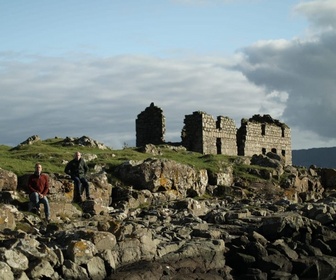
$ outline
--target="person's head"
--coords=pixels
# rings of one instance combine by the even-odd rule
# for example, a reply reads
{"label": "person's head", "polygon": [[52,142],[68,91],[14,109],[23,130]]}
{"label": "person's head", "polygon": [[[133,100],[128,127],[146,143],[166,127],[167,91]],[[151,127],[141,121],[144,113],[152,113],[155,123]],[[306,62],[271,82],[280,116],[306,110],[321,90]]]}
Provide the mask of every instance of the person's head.
{"label": "person's head", "polygon": [[36,163],[35,166],[35,173],[37,174],[41,174],[42,170],[42,165],[40,163]]}
{"label": "person's head", "polygon": [[81,158],[81,154],[78,150],[74,155],[74,157],[77,161],[78,160]]}

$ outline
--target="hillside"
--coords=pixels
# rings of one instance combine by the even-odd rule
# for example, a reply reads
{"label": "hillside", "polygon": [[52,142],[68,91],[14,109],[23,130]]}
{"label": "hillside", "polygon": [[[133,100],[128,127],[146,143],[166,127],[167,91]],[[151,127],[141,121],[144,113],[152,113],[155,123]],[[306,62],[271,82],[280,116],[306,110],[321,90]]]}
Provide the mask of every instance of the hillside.
{"label": "hillside", "polygon": [[[37,139],[28,144],[22,144],[28,141],[23,142],[16,147],[11,147],[0,144],[0,168],[11,171],[20,176],[30,173],[34,170],[34,166],[36,162],[41,162],[45,173],[64,173],[64,162],[72,159],[75,152],[79,150],[88,157],[93,156],[94,158],[89,160],[89,167],[93,167],[96,165],[103,165],[105,170],[112,170],[117,166],[126,161],[131,160],[144,160],[150,156],[160,158],[164,158],[174,160],[180,163],[190,165],[197,169],[217,170],[228,163],[236,160],[237,156],[213,155],[204,155],[194,152],[187,151],[182,147],[175,147],[164,145],[160,146],[160,153],[156,154],[152,152],[145,153],[138,148],[133,147],[129,147],[118,150],[114,150],[107,148],[103,149],[96,146],[104,145],[95,141],[99,145],[92,145],[93,140],[83,135],[80,139],[89,140],[87,146],[82,144],[80,145],[67,141],[71,139],[77,140],[78,138],[53,138],[42,140],[37,135]],[[239,170],[245,167],[240,165]],[[240,170],[235,171],[240,173]]]}
{"label": "hillside", "polygon": [[[120,150],[112,150],[87,137],[43,140],[34,135],[27,143],[12,147],[0,146],[0,178],[0,249],[2,253],[0,275],[10,279],[87,279],[104,280],[155,279],[209,279],[213,280],[256,279],[335,279],[336,271],[336,223],[335,216],[336,194],[335,188],[336,170],[307,169],[287,166],[277,154],[256,155],[251,158],[219,155],[205,155],[188,151],[181,146],[147,145],[142,148],[127,148]],[[48,197],[51,210],[51,220],[46,221],[45,211],[34,213],[28,211],[28,197],[25,191],[27,176],[36,161],[40,161],[49,175],[50,187]],[[88,161],[91,171],[88,175],[92,199],[86,199],[79,203],[73,203],[73,184],[63,172],[64,165],[78,149]]]}
{"label": "hillside", "polygon": [[[112,167],[118,165],[124,161],[129,159],[138,160],[143,160],[147,155],[138,151],[138,149],[130,147],[118,150],[102,149],[98,146],[104,145],[89,138],[85,138],[99,144],[96,146],[81,146],[65,145],[67,138],[53,138],[44,140],[40,139],[32,145],[19,145],[15,147],[0,145],[0,167],[4,169],[10,170],[19,175],[30,173],[33,169],[34,164],[38,161],[42,163],[46,172],[59,173],[63,172],[64,165],[62,161],[71,159],[75,151],[79,149],[83,152],[95,154],[99,157],[91,163],[94,164],[106,164]],[[300,166],[309,167],[312,165],[322,168],[336,168],[336,147],[328,148],[317,148],[297,150],[292,150],[292,162],[293,166]],[[178,146],[175,150],[168,148],[164,149],[164,157],[172,159],[182,163],[193,165],[196,167],[210,169],[216,167],[218,161],[233,161],[235,157],[230,157],[222,155],[211,156],[205,156],[197,153],[178,150]]]}
{"label": "hillside", "polygon": [[332,147],[328,148],[317,148],[297,150],[293,150],[292,153],[292,164],[295,166],[303,166],[308,167],[312,165],[315,165],[322,168],[336,168],[336,147]]}

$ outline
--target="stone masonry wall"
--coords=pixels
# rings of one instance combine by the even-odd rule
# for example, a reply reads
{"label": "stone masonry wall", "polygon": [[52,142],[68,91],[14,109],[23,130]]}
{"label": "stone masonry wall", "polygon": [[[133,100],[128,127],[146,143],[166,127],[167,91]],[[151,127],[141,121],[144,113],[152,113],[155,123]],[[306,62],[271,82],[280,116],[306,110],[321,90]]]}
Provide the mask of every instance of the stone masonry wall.
{"label": "stone masonry wall", "polygon": [[242,120],[241,126],[238,131],[237,137],[238,143],[238,155],[247,156],[252,156],[255,154],[267,154],[269,151],[284,156],[286,165],[292,165],[291,136],[290,128],[286,125],[278,121],[273,119],[268,115],[260,116],[256,115],[248,120]]}
{"label": "stone masonry wall", "polygon": [[227,117],[218,116],[217,121],[210,115],[199,111],[194,113],[191,115],[186,115],[184,122],[185,125],[182,131],[182,145],[186,147],[189,150],[199,152],[205,154],[216,154],[237,155],[236,132],[236,127],[234,121]]}
{"label": "stone masonry wall", "polygon": [[217,139],[217,146],[220,146],[218,150],[219,155],[220,154],[229,155],[237,155],[237,140],[236,142],[237,129],[235,123],[233,119],[226,117],[221,116],[217,117],[217,126],[218,130],[215,134],[215,135]]}
{"label": "stone masonry wall", "polygon": [[136,123],[136,146],[139,147],[144,146],[147,144],[155,144],[155,145],[164,143],[165,141],[164,137],[166,128],[165,125],[165,118],[162,109],[154,105],[152,102],[149,107],[148,107],[142,112],[137,116]]}
{"label": "stone masonry wall", "polygon": [[202,151],[201,153],[203,153],[203,124],[202,126],[203,120],[203,114],[200,112],[193,112],[193,114],[191,115],[186,115],[184,121],[184,126],[181,133],[182,145],[188,149],[186,150],[194,151],[199,152],[197,151]]}

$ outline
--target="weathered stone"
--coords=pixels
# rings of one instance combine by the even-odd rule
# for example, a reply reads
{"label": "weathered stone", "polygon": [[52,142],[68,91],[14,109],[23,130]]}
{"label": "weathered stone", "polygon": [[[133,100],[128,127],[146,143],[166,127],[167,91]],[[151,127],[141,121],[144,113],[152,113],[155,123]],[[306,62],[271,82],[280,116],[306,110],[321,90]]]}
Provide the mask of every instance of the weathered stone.
{"label": "weathered stone", "polygon": [[118,256],[117,257],[117,252],[113,250],[105,250],[101,252],[99,252],[99,254],[104,261],[106,265],[106,271],[111,273],[108,274],[114,273],[113,272],[115,271],[116,267],[117,260],[116,260]]}
{"label": "weathered stone", "polygon": [[23,271],[25,271],[27,268],[28,270],[29,261],[27,257],[22,253],[16,250],[6,250],[4,253],[4,258],[7,264],[11,267],[14,272]]}
{"label": "weathered stone", "polygon": [[246,246],[246,252],[247,254],[252,256],[256,259],[260,259],[263,257],[268,255],[268,253],[264,246],[258,242],[249,242]]}
{"label": "weathered stone", "polygon": [[67,254],[70,260],[74,262],[79,265],[84,264],[86,264],[97,252],[97,250],[93,243],[89,241],[85,240],[79,240],[77,241],[72,241],[69,245],[67,249]]}
{"label": "weathered stone", "polygon": [[100,143],[97,141],[86,136],[83,136],[79,138],[75,137],[76,138],[71,137],[66,137],[63,141],[63,146],[82,146],[91,147],[95,147],[102,150],[108,150],[109,148],[102,143]]}
{"label": "weathered stone", "polygon": [[15,229],[16,225],[16,214],[18,211],[14,206],[10,205],[0,205],[0,210],[1,208],[0,215],[0,230],[9,229]]}
{"label": "weathered stone", "polygon": [[272,271],[273,270],[278,271],[282,271],[290,273],[291,272],[293,267],[291,262],[286,256],[278,254],[270,254],[266,256],[264,256],[260,259],[262,260],[258,260],[258,267],[262,267],[262,270],[268,273]]}
{"label": "weathered stone", "polygon": [[198,201],[191,198],[187,198],[187,199],[179,201],[175,203],[175,207],[179,209],[188,209],[190,212],[191,213],[196,216],[201,216],[206,214],[209,210],[209,209],[204,201]]}
{"label": "weathered stone", "polygon": [[0,261],[0,280],[14,280],[14,275],[10,267],[7,263]]}
{"label": "weathered stone", "polygon": [[39,261],[32,264],[34,265],[30,265],[30,268],[28,272],[28,276],[33,279],[41,279],[45,277],[49,278],[53,278],[52,277],[54,274],[55,273],[53,268],[48,261],[42,259],[42,260]]}
{"label": "weathered stone", "polygon": [[98,251],[109,250],[113,249],[117,243],[116,238],[112,233],[108,232],[104,232],[100,231],[101,232],[92,232],[92,236],[91,238],[92,242],[95,246]]}
{"label": "weathered stone", "polygon": [[23,271],[22,272],[16,273],[15,278],[17,280],[30,280],[26,273]]}
{"label": "weathered stone", "polygon": [[275,241],[272,244],[278,251],[282,253],[292,261],[298,259],[298,254],[292,249],[287,245],[283,239],[279,239]]}
{"label": "weathered stone", "polygon": [[3,170],[5,169],[0,168],[0,191],[15,191],[17,188],[18,179],[16,174],[11,171]]}
{"label": "weathered stone", "polygon": [[210,172],[208,173],[209,179],[209,184],[223,186],[232,186],[232,185],[234,181],[233,171],[233,167],[231,166],[226,166],[223,171],[214,173],[215,172]]}
{"label": "weathered stone", "polygon": [[21,239],[16,248],[19,250],[28,257],[29,260],[38,259],[43,259],[47,257],[49,253],[49,251],[48,247],[44,244],[32,238],[28,238],[24,239]]}
{"label": "weathered stone", "polygon": [[175,161],[163,159],[162,160],[156,159],[147,159],[146,161],[140,162],[130,162],[121,165],[118,169],[118,173],[121,179],[125,182],[132,185],[138,189],[147,189],[153,192],[171,191],[183,198],[187,196],[200,196],[204,194],[208,180],[207,173],[205,170],[196,171],[192,167],[175,162]]}
{"label": "weathered stone", "polygon": [[106,273],[104,261],[100,257],[96,256],[92,258],[87,262],[87,268],[90,279],[101,280],[107,279],[106,278]]}
{"label": "weathered stone", "polygon": [[75,263],[70,260],[65,260],[63,265],[62,268],[62,272],[63,274],[65,279],[73,280],[78,279],[85,280],[89,280],[90,278],[86,270],[86,269]]}

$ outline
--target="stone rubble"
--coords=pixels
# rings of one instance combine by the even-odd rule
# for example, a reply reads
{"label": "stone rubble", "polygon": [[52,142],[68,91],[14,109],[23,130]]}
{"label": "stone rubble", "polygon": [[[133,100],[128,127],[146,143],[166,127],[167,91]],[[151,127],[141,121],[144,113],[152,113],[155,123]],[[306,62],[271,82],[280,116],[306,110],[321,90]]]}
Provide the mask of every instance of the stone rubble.
{"label": "stone rubble", "polygon": [[[71,204],[72,186],[68,178],[55,174],[50,177],[52,187],[49,195],[52,212],[52,222],[47,224],[42,216],[27,212],[27,203],[20,198],[25,196],[24,187],[25,177],[18,178],[2,169],[0,173],[0,279],[109,279],[127,280],[134,279],[212,279],[336,279],[336,193],[332,184],[324,186],[323,182],[332,182],[335,178],[325,178],[326,174],[335,174],[314,168],[304,170],[300,168],[279,166],[280,160],[274,165],[275,158],[264,159],[259,156],[252,160],[260,163],[260,168],[251,168],[250,172],[264,178],[263,181],[248,184],[241,178],[234,177],[232,168],[223,169],[223,173],[210,175],[205,171],[196,171],[189,167],[166,160],[151,159],[141,162],[128,162],[120,166],[116,173],[125,184],[111,187],[103,170],[90,175],[90,185],[94,201],[84,201],[82,205]],[[283,174],[287,174],[280,187],[266,178],[277,178]],[[13,186],[15,181],[18,186],[16,190]]]}

